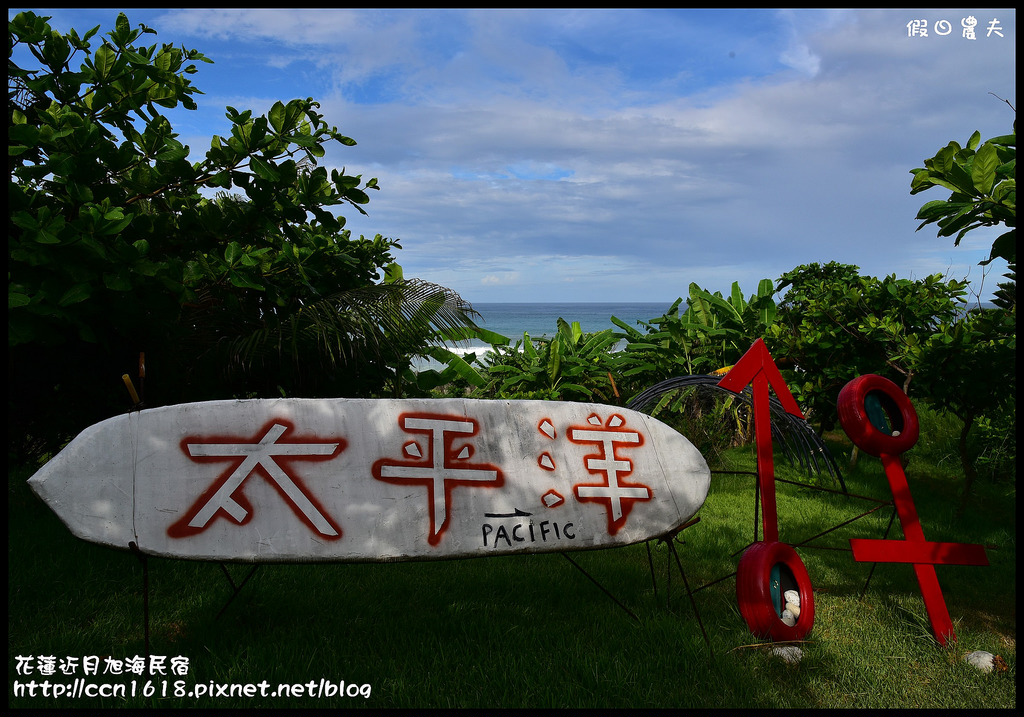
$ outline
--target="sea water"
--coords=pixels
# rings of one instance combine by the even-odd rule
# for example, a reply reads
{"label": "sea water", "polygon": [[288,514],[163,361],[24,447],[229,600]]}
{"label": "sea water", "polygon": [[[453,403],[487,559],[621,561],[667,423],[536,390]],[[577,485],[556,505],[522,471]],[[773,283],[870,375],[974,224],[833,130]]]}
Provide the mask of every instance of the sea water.
{"label": "sea water", "polygon": [[472,306],[480,315],[476,320],[481,327],[505,336],[514,341],[522,339],[525,332],[532,338],[550,337],[557,332],[557,320],[562,317],[567,323],[579,322],[583,333],[593,333],[608,329],[621,330],[612,323],[611,316],[616,317],[630,326],[639,328],[637,321],[649,321],[664,315],[671,306],[672,301],[660,303],[583,302],[549,303],[481,303]]}

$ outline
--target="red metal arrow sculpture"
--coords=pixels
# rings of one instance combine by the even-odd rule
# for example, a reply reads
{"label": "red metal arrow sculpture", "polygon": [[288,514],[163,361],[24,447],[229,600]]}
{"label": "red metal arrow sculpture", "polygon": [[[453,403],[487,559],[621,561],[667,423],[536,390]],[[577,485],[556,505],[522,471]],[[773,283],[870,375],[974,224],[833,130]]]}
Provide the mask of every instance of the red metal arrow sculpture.
{"label": "red metal arrow sculpture", "polygon": [[717,385],[738,395],[748,385],[752,385],[757,457],[757,471],[762,512],[763,540],[778,541],[778,526],[776,505],[769,388],[773,389],[786,412],[800,418],[804,417],[762,339],[758,338],[750,348]]}

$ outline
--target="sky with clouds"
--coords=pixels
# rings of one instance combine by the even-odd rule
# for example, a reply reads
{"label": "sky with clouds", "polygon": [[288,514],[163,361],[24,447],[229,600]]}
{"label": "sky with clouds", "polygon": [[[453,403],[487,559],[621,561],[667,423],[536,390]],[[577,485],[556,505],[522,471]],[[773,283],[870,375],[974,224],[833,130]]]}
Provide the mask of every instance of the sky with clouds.
{"label": "sky with clouds", "polygon": [[[265,113],[276,100],[312,97],[320,102],[327,121],[359,144],[330,150],[322,162],[380,181],[364,216],[346,213],[352,233],[399,238],[405,274],[447,285],[469,301],[674,301],[692,283],[727,293],[734,280],[750,295],[761,278],[774,279],[800,264],[834,261],[858,265],[863,275],[921,278],[934,273],[970,278],[975,291],[987,300],[1006,268],[1003,262],[980,268],[999,229],[973,231],[958,247],[913,219],[922,203],[948,196],[937,189],[911,197],[909,172],[952,139],[964,144],[976,129],[986,138],[1011,132],[1015,104],[1015,10],[975,8],[930,10],[616,9],[283,10],[282,9],[125,9],[132,24],[143,23],[159,32],[141,39],[196,48],[215,61],[192,76],[201,109],[171,115],[181,139],[200,157],[215,134],[228,135],[225,105]],[[112,29],[118,9],[38,9],[57,29]],[[970,17],[976,19],[973,40],[963,36]]]}

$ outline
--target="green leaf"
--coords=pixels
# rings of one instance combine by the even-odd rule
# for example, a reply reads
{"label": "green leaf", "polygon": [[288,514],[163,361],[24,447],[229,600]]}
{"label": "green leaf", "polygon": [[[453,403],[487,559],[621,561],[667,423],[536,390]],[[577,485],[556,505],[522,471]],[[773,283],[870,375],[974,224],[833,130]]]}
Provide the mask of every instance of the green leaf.
{"label": "green leaf", "polygon": [[62,296],[58,303],[62,307],[82,302],[90,297],[92,293],[92,285],[88,283],[79,283],[68,289]]}
{"label": "green leaf", "polygon": [[507,346],[510,342],[510,338],[489,330],[480,327],[470,326],[458,327],[460,328],[444,329],[439,332],[440,336],[447,341],[458,342],[470,339],[478,339],[487,343],[492,346]]}
{"label": "green leaf", "polygon": [[110,290],[123,292],[132,290],[133,286],[127,275],[126,271],[122,269],[116,273],[104,273],[103,277],[104,285]]}
{"label": "green leaf", "polygon": [[621,334],[617,334],[610,329],[606,329],[591,336],[579,351],[580,356],[590,360],[599,359],[604,353],[608,349],[620,340]]}
{"label": "green leaf", "polygon": [[950,144],[940,150],[931,161],[934,169],[943,174],[947,174],[953,167],[956,153],[960,151],[960,147],[955,142],[951,142]]}
{"label": "green leaf", "polygon": [[730,304],[736,312],[737,316],[741,315],[746,306],[746,302],[743,295],[738,282],[733,282],[731,289]]}
{"label": "green leaf", "polygon": [[523,345],[523,349],[524,355],[528,357],[531,360],[535,360],[539,357],[537,351],[527,332],[524,332]]}
{"label": "green leaf", "polygon": [[79,184],[75,182],[69,181],[65,185],[71,199],[78,203],[83,204],[93,201],[93,192],[89,186]]}
{"label": "green leaf", "polygon": [[[717,308],[724,314],[724,317],[731,318],[738,322],[742,319],[738,309],[720,296],[698,288],[697,294],[705,301]],[[738,285],[736,285],[734,290],[739,291]],[[740,299],[742,302],[742,295],[740,292]]]}
{"label": "green leaf", "polygon": [[264,286],[252,280],[243,273],[235,271],[234,269],[228,269],[228,276],[229,280],[235,287],[253,289],[262,291],[266,289]]}
{"label": "green leaf", "polygon": [[924,220],[928,223],[935,221],[945,215],[959,211],[964,206],[971,206],[971,204],[953,204],[947,200],[933,200],[921,206],[915,218]]}
{"label": "green leaf", "polygon": [[547,371],[549,379],[553,384],[556,381],[561,371],[563,340],[556,339],[551,342],[550,346],[548,367]]}
{"label": "green leaf", "polygon": [[286,119],[288,114],[285,105],[280,101],[276,101],[268,114],[268,118],[273,129],[279,133],[284,131]]}
{"label": "green leaf", "polygon": [[164,162],[175,162],[187,157],[189,153],[189,149],[180,145],[174,146],[174,144],[168,143],[168,148],[156,155],[156,160]]}
{"label": "green leaf", "polygon": [[447,365],[454,374],[475,386],[483,386],[486,382],[486,378],[460,356],[442,347],[434,346],[425,347],[423,354]]}
{"label": "green leaf", "polygon": [[275,182],[280,179],[280,174],[274,166],[265,160],[254,155],[250,160],[250,165],[256,175],[265,180]]}
{"label": "green leaf", "polygon": [[93,58],[93,62],[97,78],[101,80],[107,80],[109,75],[115,64],[116,60],[116,51],[108,44],[104,43],[95,52]]}
{"label": "green leaf", "polygon": [[215,174],[206,181],[206,185],[213,187],[230,188],[231,184],[231,175],[229,171],[224,170]]}
{"label": "green leaf", "polygon": [[224,251],[224,257],[226,262],[230,265],[234,265],[243,254],[244,251],[241,245],[237,242],[233,241],[228,244]]}
{"label": "green leaf", "polygon": [[993,244],[989,260],[981,262],[984,266],[997,258],[1002,258],[1011,263],[1015,263],[1015,228],[999,236]]}
{"label": "green leaf", "polygon": [[134,215],[129,213],[125,215],[119,210],[107,213],[103,218],[103,221],[97,223],[97,228],[96,233],[105,236],[111,236],[119,233],[125,229],[134,219]]}
{"label": "green leaf", "polygon": [[978,151],[974,158],[971,170],[971,177],[975,187],[980,194],[990,195],[996,174],[996,168],[1000,164],[996,147],[991,142],[987,142]]}
{"label": "green leaf", "polygon": [[402,266],[397,263],[390,263],[385,269],[384,284],[393,284],[401,281],[404,279]]}
{"label": "green leaf", "polygon": [[131,64],[135,66],[148,66],[149,62],[148,58],[138,53],[128,49],[123,50],[123,57]]}
{"label": "green leaf", "polygon": [[22,144],[28,147],[33,146],[38,142],[39,136],[39,131],[35,126],[22,123],[20,124],[14,124],[9,127],[9,142]]}
{"label": "green leaf", "polygon": [[125,13],[122,12],[118,14],[115,23],[115,32],[119,35],[124,36],[130,33],[130,23]]}
{"label": "green leaf", "polygon": [[161,50],[154,59],[153,66],[162,73],[166,73],[170,72],[172,63],[174,58],[172,53],[165,50]]}

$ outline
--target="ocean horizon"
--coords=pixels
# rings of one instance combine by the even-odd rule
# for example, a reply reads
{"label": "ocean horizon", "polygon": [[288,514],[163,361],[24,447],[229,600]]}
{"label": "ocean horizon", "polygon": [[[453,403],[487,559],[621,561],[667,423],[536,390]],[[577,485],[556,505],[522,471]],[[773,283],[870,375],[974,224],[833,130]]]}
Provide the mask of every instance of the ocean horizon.
{"label": "ocean horizon", "polygon": [[[584,333],[594,333],[608,329],[623,331],[610,320],[612,316],[643,332],[637,321],[648,321],[663,316],[673,304],[674,299],[664,302],[487,302],[473,303],[472,308],[479,314],[473,318],[479,327],[509,338],[510,347],[523,340],[525,333],[533,340],[553,336],[557,331],[557,320],[561,318],[570,323],[579,322],[581,329]],[[478,339],[446,344],[448,350],[461,355],[472,353],[480,354],[491,350],[490,345]],[[418,357],[413,362],[414,369],[440,368],[440,364],[430,358]]]}
{"label": "ocean horizon", "polygon": [[[483,302],[473,304],[473,309],[480,315],[474,318],[480,327],[507,337],[513,344],[527,334],[532,338],[550,337],[557,332],[557,322],[560,317],[569,323],[578,322],[585,333],[594,333],[607,329],[622,330],[611,322],[612,315],[631,326],[639,328],[638,321],[649,321],[665,314],[675,299],[664,302]],[[483,341],[466,342],[467,348],[488,346]]]}
{"label": "ocean horizon", "polygon": [[[640,321],[649,322],[666,314],[676,299],[663,302],[485,302],[473,303],[472,308],[479,314],[474,318],[479,326],[508,338],[512,346],[523,339],[525,332],[534,340],[552,336],[557,332],[557,321],[560,317],[570,323],[579,322],[583,333],[594,333],[607,329],[623,331],[610,320],[614,316],[643,333],[645,329],[639,325]],[[490,350],[490,345],[480,340],[474,339],[445,346],[454,353],[464,355],[470,353],[480,354]],[[414,369],[440,368],[440,364],[428,358],[419,357],[413,360]]]}

